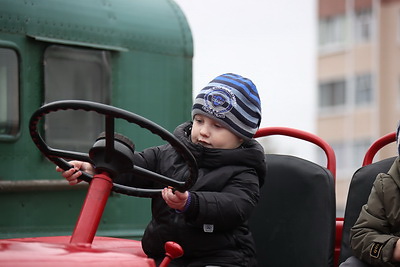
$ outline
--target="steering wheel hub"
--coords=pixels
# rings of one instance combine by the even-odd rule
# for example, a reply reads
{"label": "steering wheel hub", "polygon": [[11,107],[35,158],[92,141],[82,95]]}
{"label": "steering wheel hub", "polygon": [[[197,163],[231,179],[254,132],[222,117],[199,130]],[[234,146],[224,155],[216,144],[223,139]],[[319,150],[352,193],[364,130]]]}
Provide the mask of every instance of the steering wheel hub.
{"label": "steering wheel hub", "polygon": [[133,169],[134,163],[134,144],[126,137],[120,134],[116,133],[114,135],[114,147],[111,151],[107,151],[106,140],[105,134],[103,131],[100,135],[89,152],[89,158],[93,161],[96,173],[107,172],[110,176],[113,179],[121,173],[127,172]]}

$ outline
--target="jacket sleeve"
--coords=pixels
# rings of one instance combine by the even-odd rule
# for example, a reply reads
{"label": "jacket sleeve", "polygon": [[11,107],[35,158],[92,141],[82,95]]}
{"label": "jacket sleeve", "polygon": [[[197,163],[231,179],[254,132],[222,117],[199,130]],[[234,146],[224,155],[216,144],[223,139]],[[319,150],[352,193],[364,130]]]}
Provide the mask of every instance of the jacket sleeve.
{"label": "jacket sleeve", "polygon": [[259,189],[258,176],[254,170],[248,170],[234,175],[220,192],[204,191],[197,191],[190,194],[195,194],[196,204],[198,205],[196,214],[192,213],[188,213],[193,224],[203,227],[205,225],[211,225],[215,231],[221,230],[225,231],[230,229],[234,229],[248,220],[251,214],[258,202],[259,198]]}
{"label": "jacket sleeve", "polygon": [[367,204],[362,207],[359,217],[355,224],[352,228],[350,234],[350,242],[355,256],[370,264],[382,266],[397,266],[391,260],[395,244],[399,238],[392,233],[393,231],[392,219],[399,216],[399,196],[398,187],[389,174],[379,174],[374,183]]}

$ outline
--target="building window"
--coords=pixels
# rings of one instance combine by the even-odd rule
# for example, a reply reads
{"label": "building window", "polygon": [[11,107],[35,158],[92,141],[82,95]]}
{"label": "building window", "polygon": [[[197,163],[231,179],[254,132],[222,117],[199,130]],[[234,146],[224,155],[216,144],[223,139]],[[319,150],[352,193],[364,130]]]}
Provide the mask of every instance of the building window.
{"label": "building window", "polygon": [[[347,32],[346,27],[348,27],[349,20],[344,13],[340,15],[319,19],[319,46],[322,51],[338,48],[344,47],[348,39],[346,32]],[[356,12],[353,18],[354,20],[354,39],[356,43],[368,42],[372,39],[373,31],[373,14],[371,9],[364,9]],[[400,31],[399,36],[400,38]],[[399,21],[400,24],[400,18]]]}
{"label": "building window", "polygon": [[372,75],[368,73],[366,74],[359,75],[355,77],[355,104],[357,105],[361,105],[370,104],[372,101],[372,92],[373,94],[372,86],[373,82]]}
{"label": "building window", "polygon": [[346,18],[344,15],[329,17],[320,19],[319,24],[319,44],[320,48],[325,48],[333,46],[341,46],[345,44],[346,38]]}
{"label": "building window", "polygon": [[[97,50],[71,48],[63,46],[51,46],[45,51],[44,60],[45,88],[45,102],[47,103],[59,100],[86,100],[108,104],[110,103],[111,74],[110,57],[109,52]],[[46,117],[45,126],[45,134],[46,142],[54,148],[86,152],[90,149],[99,133],[104,130],[104,118],[95,112],[75,111],[60,111],[55,113],[51,113]]]}
{"label": "building window", "polygon": [[[330,142],[331,145],[335,152],[336,158],[336,162],[337,170],[341,172],[341,173],[345,173],[349,171],[352,172],[362,166],[362,164],[365,154],[371,143],[371,139],[358,139],[351,142],[349,140],[338,142]],[[320,158],[323,156],[319,154]]]}
{"label": "building window", "polygon": [[17,137],[20,131],[20,119],[19,96],[19,73],[18,56],[15,50],[7,48],[0,48],[0,137],[2,140],[7,139],[13,139]]}
{"label": "building window", "polygon": [[366,10],[361,10],[356,12],[355,19],[355,41],[359,43],[362,42],[368,42],[371,40],[372,36],[372,26],[373,22],[372,11],[371,9],[364,9]]}
{"label": "building window", "polygon": [[322,83],[319,86],[319,107],[322,108],[330,108],[343,106],[345,105],[346,85],[345,81],[343,80],[335,80],[337,81],[333,81]]}
{"label": "building window", "polygon": [[[328,108],[332,108],[343,107],[344,105],[361,106],[371,104],[373,101],[373,76],[369,73],[365,73],[356,76],[352,79],[354,82],[354,90],[348,86],[345,80],[337,80],[326,82],[320,83],[319,88],[319,107],[324,109]],[[354,98],[354,103],[349,101],[347,97],[347,93],[350,93]]]}

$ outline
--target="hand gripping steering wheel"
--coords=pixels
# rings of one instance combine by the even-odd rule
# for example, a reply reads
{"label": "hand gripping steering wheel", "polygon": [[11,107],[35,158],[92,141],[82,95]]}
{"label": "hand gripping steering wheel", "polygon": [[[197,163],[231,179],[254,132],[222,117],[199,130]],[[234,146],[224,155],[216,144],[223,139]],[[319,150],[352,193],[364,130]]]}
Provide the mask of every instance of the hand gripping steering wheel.
{"label": "hand gripping steering wheel", "polygon": [[[90,154],[63,150],[55,149],[48,146],[38,132],[37,127],[40,120],[44,115],[61,110],[76,110],[93,111],[105,116],[105,156],[109,155],[116,151],[115,146],[116,142],[114,132],[114,119],[122,119],[146,129],[160,137],[171,144],[174,149],[183,157],[188,167],[190,175],[183,181],[179,181],[159,174],[137,166],[133,165],[131,172],[139,177],[144,177],[163,184],[167,186],[171,186],[182,192],[188,190],[197,181],[197,164],[191,152],[175,136],[165,129],[151,121],[128,111],[104,104],[80,100],[64,100],[49,103],[43,106],[33,113],[30,120],[29,127],[32,140],[42,153],[51,161],[62,169],[67,170],[73,167],[65,159],[84,161],[94,164]],[[137,188],[113,183],[113,191],[119,193],[135,196],[144,197],[154,197],[160,194],[162,189],[155,189]],[[93,177],[89,174],[82,172],[80,179],[90,182]]]}

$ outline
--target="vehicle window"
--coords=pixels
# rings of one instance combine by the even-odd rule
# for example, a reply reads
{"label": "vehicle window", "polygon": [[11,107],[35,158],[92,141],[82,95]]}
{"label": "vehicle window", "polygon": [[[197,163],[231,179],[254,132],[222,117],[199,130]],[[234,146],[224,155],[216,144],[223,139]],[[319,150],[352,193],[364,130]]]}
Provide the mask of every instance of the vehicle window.
{"label": "vehicle window", "polygon": [[0,139],[12,139],[17,137],[20,131],[20,120],[19,97],[19,73],[18,56],[15,50],[7,48],[0,48]]}
{"label": "vehicle window", "polygon": [[[45,103],[61,100],[86,100],[108,104],[110,103],[111,72],[109,52],[97,50],[73,48],[72,47],[56,46],[51,46],[45,51],[44,60],[45,92]],[[93,144],[94,141],[104,127],[104,119],[99,115],[93,112],[77,111],[60,111],[46,116],[45,127],[45,134],[46,142],[52,147],[62,149],[87,152]]]}

